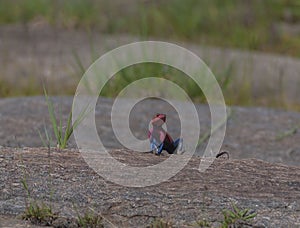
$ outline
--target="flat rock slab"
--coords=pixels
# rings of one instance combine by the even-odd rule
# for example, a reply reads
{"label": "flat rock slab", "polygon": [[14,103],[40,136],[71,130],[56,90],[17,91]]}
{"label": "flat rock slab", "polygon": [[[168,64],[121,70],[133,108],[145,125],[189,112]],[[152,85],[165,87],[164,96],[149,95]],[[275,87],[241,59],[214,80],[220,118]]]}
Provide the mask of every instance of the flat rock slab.
{"label": "flat rock slab", "polygon": [[[53,208],[63,218],[75,218],[77,212],[83,212],[91,208],[105,218],[105,227],[146,227],[156,218],[164,218],[172,221],[175,227],[185,227],[201,219],[206,219],[214,227],[218,227],[223,217],[222,210],[231,208],[231,203],[235,203],[239,208],[248,208],[258,214],[252,223],[259,227],[300,227],[300,168],[268,163],[255,159],[245,159],[239,160],[219,158],[202,174],[198,169],[201,158],[194,156],[183,170],[168,180],[157,185],[140,188],[134,188],[121,186],[103,178],[87,165],[81,155],[76,149],[59,151],[55,149],[51,149],[49,158],[49,151],[44,148],[25,148],[21,149],[3,148],[0,151],[0,187],[1,191],[0,200],[0,214],[20,214],[25,210],[26,193],[20,182],[25,176],[32,197],[37,200],[51,204]],[[111,155],[123,163],[133,166],[147,166],[161,162],[171,155],[157,156],[120,149],[109,151]]]}
{"label": "flat rock slab", "polygon": [[[255,158],[274,163],[281,163],[294,166],[299,166],[300,162],[300,113],[283,111],[264,108],[253,108],[231,107],[231,115],[227,125],[227,130],[222,149],[229,151],[231,158],[241,159],[242,158]],[[14,98],[0,99],[0,146],[7,147],[38,147],[43,146],[42,142],[39,136],[39,131],[43,134],[45,125],[54,140],[54,138],[47,107],[44,97],[28,97],[24,98]],[[157,99],[149,99],[139,103],[132,109],[129,122],[130,128],[133,134],[139,139],[147,140],[148,126],[149,122],[153,115],[159,112],[167,114],[167,125],[169,133],[175,138],[179,136],[180,130],[180,122],[176,110],[169,105]],[[98,133],[105,147],[110,148],[122,148],[122,146],[116,138],[112,129],[111,120],[111,109],[114,99],[100,98],[97,104],[95,112],[95,117]],[[66,125],[70,109],[73,101],[73,97],[54,97],[53,99],[58,117],[60,109],[64,125]],[[210,130],[210,111],[207,105],[196,104],[201,126],[201,137]],[[206,145],[205,143],[198,148],[196,154],[202,155]],[[68,146],[76,149],[76,143],[72,137]],[[55,139],[52,144],[55,146]]]}

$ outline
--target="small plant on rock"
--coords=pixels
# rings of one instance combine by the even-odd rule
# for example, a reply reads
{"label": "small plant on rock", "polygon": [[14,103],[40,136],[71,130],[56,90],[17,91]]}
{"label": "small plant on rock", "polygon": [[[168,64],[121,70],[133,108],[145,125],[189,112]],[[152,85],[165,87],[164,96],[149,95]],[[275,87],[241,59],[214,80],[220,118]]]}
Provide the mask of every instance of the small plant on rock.
{"label": "small plant on rock", "polygon": [[45,203],[39,203],[36,201],[31,199],[31,194],[29,190],[27,182],[25,176],[21,181],[22,184],[27,194],[26,203],[25,201],[26,207],[24,213],[22,216],[23,219],[28,220],[33,223],[36,224],[51,225],[54,220],[58,217],[56,213],[53,212],[51,207],[46,205]]}
{"label": "small plant on rock", "polygon": [[209,222],[207,220],[204,219],[196,221],[194,226],[197,227],[211,227],[211,226]]}
{"label": "small plant on rock", "polygon": [[224,210],[223,213],[224,218],[221,227],[224,228],[240,226],[247,226],[251,225],[251,221],[257,214],[252,212],[251,213],[249,209],[240,209],[234,204],[232,204],[232,209],[234,210]]}
{"label": "small plant on rock", "polygon": [[95,213],[92,211],[88,211],[81,215],[78,213],[77,219],[77,223],[79,227],[90,228],[102,228],[104,227],[103,223],[103,219],[100,215]]}
{"label": "small plant on rock", "polygon": [[62,115],[60,112],[60,116],[59,120],[57,120],[55,112],[53,103],[50,99],[44,86],[44,94],[48,108],[48,110],[52,126],[57,143],[57,147],[60,149],[65,149],[71,136],[72,135],[74,130],[80,123],[83,120],[87,113],[87,109],[83,110],[75,121],[73,125],[72,124],[72,111],[70,111],[68,118],[66,127],[64,128],[63,129],[62,120]]}
{"label": "small plant on rock", "polygon": [[44,203],[38,203],[35,201],[31,201],[26,207],[25,211],[22,217],[23,219],[28,220],[32,223],[35,224],[51,225],[54,220],[57,219],[58,215],[52,211],[52,208],[48,206]]}

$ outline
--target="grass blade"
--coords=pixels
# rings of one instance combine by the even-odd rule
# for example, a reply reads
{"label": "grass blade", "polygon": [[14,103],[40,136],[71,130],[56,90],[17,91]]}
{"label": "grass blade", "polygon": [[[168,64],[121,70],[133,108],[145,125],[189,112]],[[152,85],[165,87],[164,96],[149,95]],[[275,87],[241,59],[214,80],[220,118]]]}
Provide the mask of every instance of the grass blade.
{"label": "grass blade", "polygon": [[49,113],[50,119],[55,136],[58,144],[60,145],[60,137],[59,128],[57,124],[57,120],[55,114],[53,104],[51,100],[50,102],[50,99],[44,86],[44,93],[46,101],[48,107],[48,111]]}
{"label": "grass blade", "polygon": [[48,143],[48,145],[49,149],[51,146],[51,142],[52,140],[50,135],[49,137],[48,131],[45,124],[44,123],[44,128],[46,139]]}
{"label": "grass blade", "polygon": [[249,220],[254,218],[255,216],[256,218],[257,213],[252,213],[254,214],[251,214],[247,216],[244,217],[244,220]]}
{"label": "grass blade", "polygon": [[73,132],[72,128],[73,128],[71,124],[72,114],[72,112],[70,112],[67,123],[67,127],[66,128],[63,142],[64,146],[66,146],[68,141],[71,136]]}
{"label": "grass blade", "polygon": [[45,140],[40,131],[39,129],[38,132],[38,133],[44,147],[47,147],[47,144]]}
{"label": "grass blade", "polygon": [[59,141],[58,145],[60,149],[64,149],[65,147],[62,137],[63,137],[63,133],[62,118],[62,109],[60,106],[59,112],[60,110],[59,117]]}

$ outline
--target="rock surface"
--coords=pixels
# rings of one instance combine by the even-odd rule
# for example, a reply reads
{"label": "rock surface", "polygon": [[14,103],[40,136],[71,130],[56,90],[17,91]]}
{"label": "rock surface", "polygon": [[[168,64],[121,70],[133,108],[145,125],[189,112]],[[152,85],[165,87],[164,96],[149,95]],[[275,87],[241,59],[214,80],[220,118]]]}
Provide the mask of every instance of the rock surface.
{"label": "rock surface", "polygon": [[[223,144],[222,149],[230,152],[231,158],[255,158],[274,163],[281,163],[289,165],[299,166],[300,162],[300,114],[295,112],[287,112],[273,109],[261,108],[252,108],[232,107],[230,119],[228,120],[225,139]],[[19,147],[39,147],[43,145],[38,132],[44,133],[44,126],[46,126],[49,133],[53,133],[49,119],[48,110],[44,97],[29,97],[25,98],[9,98],[0,100],[0,146]],[[159,112],[167,114],[167,124],[168,130],[174,139],[178,137],[180,132],[179,118],[175,109],[166,103],[156,99],[149,99],[139,103],[132,109],[129,120],[132,133],[139,139],[147,139],[148,126],[149,122],[153,115]],[[122,146],[115,137],[112,128],[111,121],[111,107],[113,103],[112,99],[100,98],[96,107],[95,116],[98,133],[105,147],[110,148],[121,148]],[[54,97],[53,101],[58,114],[61,108],[64,126],[66,124],[73,99],[72,97]],[[207,105],[196,104],[201,126],[201,137],[210,130],[210,111]],[[196,154],[202,155],[206,144],[204,144],[198,148]],[[75,139],[71,139],[69,147],[76,148]],[[52,136],[54,142],[54,135]]]}
{"label": "rock surface", "polygon": [[[82,212],[91,208],[105,218],[106,227],[146,227],[156,218],[162,218],[170,220],[177,227],[185,227],[205,218],[214,227],[218,227],[223,218],[222,210],[231,208],[231,203],[235,203],[239,208],[247,208],[258,214],[252,223],[257,227],[300,227],[300,168],[268,163],[254,159],[230,160],[219,158],[203,173],[198,171],[200,157],[193,157],[185,168],[168,180],[157,185],[140,188],[134,188],[121,186],[104,179],[92,170],[85,162],[77,150],[67,150],[59,151],[53,148],[50,152],[50,160],[47,148],[25,148],[21,149],[3,148],[0,152],[1,185],[0,214],[19,214],[24,211],[26,199],[26,193],[19,181],[25,176],[32,196],[37,200],[51,204],[54,209],[63,218],[75,218],[77,211]],[[158,163],[169,157],[170,155],[158,156],[119,149],[110,152],[113,157],[130,166],[147,166]],[[0,227],[4,227],[2,218]]]}
{"label": "rock surface", "polygon": [[[222,158],[216,159],[212,166],[204,173],[198,172],[198,166],[206,144],[201,145],[193,158],[183,170],[167,181],[157,185],[144,188],[133,188],[120,186],[102,178],[87,165],[77,150],[75,140],[71,139],[68,150],[64,151],[51,150],[51,157],[50,161],[46,149],[33,147],[43,146],[38,131],[43,134],[45,126],[54,139],[44,97],[32,97],[28,98],[9,98],[0,100],[0,174],[0,227],[37,227],[13,217],[20,214],[25,210],[26,193],[20,182],[25,175],[33,198],[41,202],[51,203],[56,212],[59,212],[61,217],[53,225],[57,227],[73,227],[77,212],[83,212],[92,209],[104,217],[106,227],[147,227],[156,217],[171,220],[176,227],[184,227],[206,218],[212,227],[218,227],[223,218],[222,210],[231,208],[231,204],[235,203],[241,208],[248,208],[257,214],[253,224],[259,227],[300,227],[300,172],[299,163],[300,159],[299,146],[300,135],[298,130],[300,114],[296,113],[262,108],[249,108],[231,107],[232,114],[227,124],[227,131],[222,149],[230,152],[230,159],[226,161]],[[114,149],[111,154],[120,161],[129,165],[142,166],[157,164],[169,157],[169,155],[158,157],[151,154],[143,154],[122,149],[122,146],[114,136],[110,121],[111,106],[114,100],[101,98],[96,107],[96,123],[99,135],[107,148]],[[158,100],[148,100],[138,104],[132,110],[129,121],[131,130],[138,139],[147,139],[148,123],[154,112],[162,112],[167,114],[168,131],[175,137],[179,136],[178,115],[170,105]],[[201,135],[210,130],[210,112],[206,105],[196,105],[200,117]],[[61,109],[64,124],[72,103],[72,97],[53,97],[56,110]]]}

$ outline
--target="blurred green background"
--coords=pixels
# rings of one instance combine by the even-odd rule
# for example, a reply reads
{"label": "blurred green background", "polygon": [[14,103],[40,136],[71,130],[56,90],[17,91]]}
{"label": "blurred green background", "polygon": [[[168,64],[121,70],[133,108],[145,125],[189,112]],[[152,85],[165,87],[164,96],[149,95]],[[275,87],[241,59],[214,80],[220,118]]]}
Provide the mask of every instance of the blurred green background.
{"label": "blurred green background", "polygon": [[68,1],[60,0],[0,0],[0,24],[22,23],[26,24],[38,18],[43,18],[53,26],[76,29],[80,28],[97,30],[102,32],[115,34],[128,33],[144,37],[161,37],[181,40],[208,45],[256,50],[286,54],[299,57],[300,53],[300,38],[295,28],[291,27],[288,33],[288,25],[296,25],[300,20],[300,0],[225,0],[155,0],[125,1],[117,0],[113,1],[95,0],[72,0]]}
{"label": "blurred green background", "polygon": [[[32,24],[42,22],[48,26],[62,31],[81,31],[86,32],[87,36],[94,33],[107,34],[114,36],[130,35],[142,40],[152,39],[186,43],[206,47],[237,50],[264,53],[269,55],[291,57],[297,62],[300,55],[300,0],[294,0],[167,0],[130,0],[126,1],[118,0],[107,1],[99,0],[0,0],[0,27],[19,25],[24,31],[29,30]],[[241,105],[261,105],[299,110],[300,101],[291,99],[296,95],[285,95],[282,83],[278,78],[278,87],[269,91],[267,87],[264,91],[259,93],[264,95],[256,97],[256,91],[253,91],[251,80],[244,80],[246,76],[240,80],[243,84],[234,85],[236,80],[232,76],[234,72],[235,63],[227,63],[225,67],[208,63],[218,78],[228,104]],[[193,99],[197,101],[205,101],[200,90],[191,82],[181,81],[176,76],[181,74],[171,69],[168,73],[163,66],[146,64],[126,70],[109,83],[108,87],[102,95],[107,96],[115,96],[119,89],[132,81],[136,72],[144,72],[148,75],[161,74],[168,78],[171,72],[177,83],[185,88]],[[22,86],[17,86],[5,79],[5,73],[1,72],[0,77],[0,95],[4,97],[11,96],[34,95],[42,93],[40,82],[36,82],[33,74],[26,78],[27,83]],[[77,50],[72,54],[76,67],[78,76],[82,75],[88,64],[83,63],[84,56]],[[52,94],[72,94],[76,87],[72,85],[62,90],[52,90]],[[92,42],[89,43],[90,58],[95,59],[96,54]],[[290,89],[285,85],[285,91]],[[279,72],[279,77],[284,74]],[[260,77],[264,77],[263,72]],[[3,51],[0,55],[4,55]]]}

